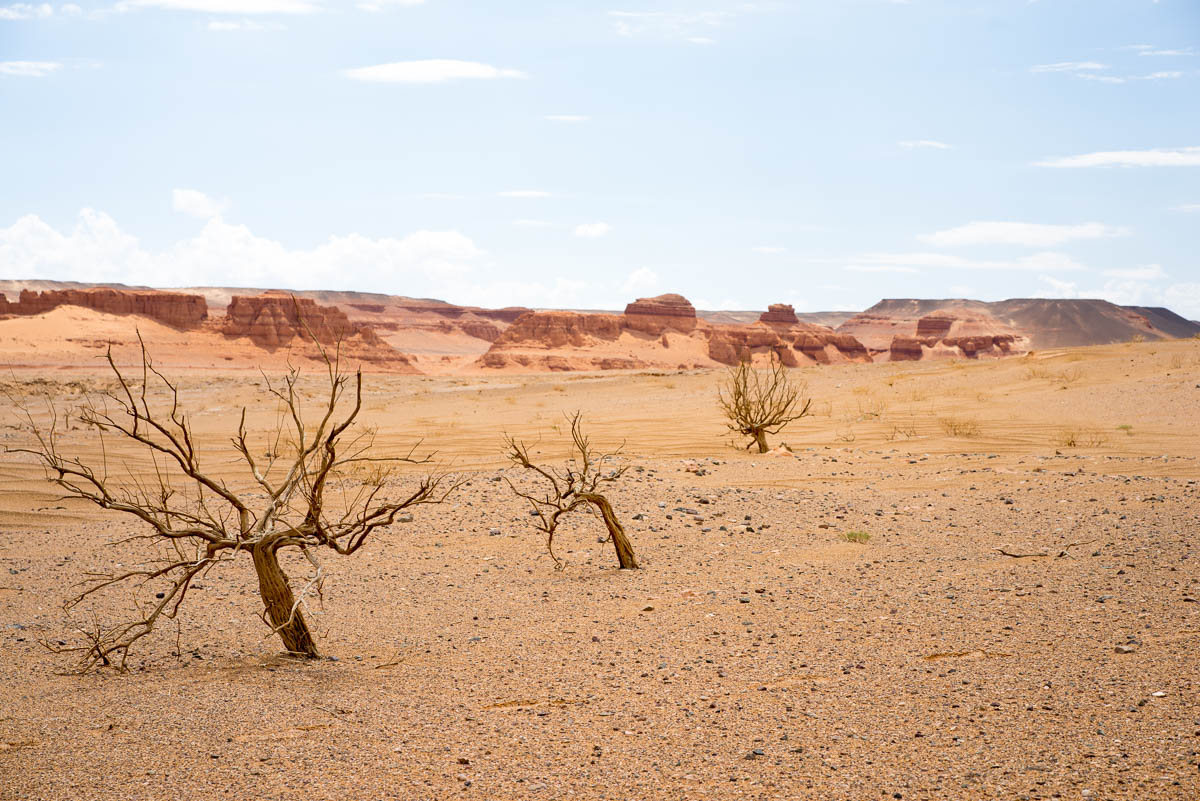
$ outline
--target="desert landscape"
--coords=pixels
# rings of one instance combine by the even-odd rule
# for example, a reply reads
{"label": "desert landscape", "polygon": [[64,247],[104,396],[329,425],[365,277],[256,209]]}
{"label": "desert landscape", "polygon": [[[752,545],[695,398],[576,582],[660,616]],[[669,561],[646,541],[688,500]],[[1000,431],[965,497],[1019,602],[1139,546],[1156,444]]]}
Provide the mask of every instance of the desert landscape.
{"label": "desert landscape", "polygon": [[[450,307],[436,302],[279,292],[163,291],[17,285],[0,322],[4,400],[0,481],[0,698],[0,787],[5,798],[883,798],[1194,798],[1200,790],[1200,429],[1200,327],[1166,311],[1123,308],[1101,301],[885,302],[830,326],[804,320],[784,306],[710,322],[677,295],[636,301],[619,314]],[[376,428],[372,454],[405,455],[415,444],[459,484],[440,504],[414,506],[348,558],[322,557],[323,584],[304,601],[320,659],[291,659],[265,624],[250,561],[219,563],[196,579],[180,612],[131,648],[126,671],[75,672],[89,627],[128,618],[160,585],[115,586],[63,611],[88,575],[137,565],[161,552],[142,522],[62,494],[30,453],[31,427],[49,427],[44,397],[65,411],[118,386],[101,358],[112,341],[116,363],[140,381],[138,331],[159,367],[174,380],[206,467],[234,488],[254,484],[231,445],[243,407],[252,434],[273,430],[279,410],[266,388],[294,364],[304,405],[321,403],[324,368],[316,344],[341,341],[346,365],[365,369],[361,423]],[[627,470],[605,490],[641,565],[619,570],[602,521],[585,513],[565,519],[555,536],[558,570],[526,502],[513,493],[522,471],[505,458],[505,435],[528,443],[533,458],[554,465],[569,456],[569,414],[579,411],[595,446]],[[758,454],[728,430],[716,401],[732,365],[747,358],[759,369],[785,359],[812,406]],[[57,446],[89,463],[103,459],[95,433],[67,417]],[[146,481],[155,471],[143,452],[114,450],[114,471]],[[401,498],[430,467],[407,464],[382,489]],[[281,559],[298,592],[310,565],[294,550]],[[153,389],[153,408],[171,399]]]}
{"label": "desert landscape", "polygon": [[444,0],[0,0],[0,801],[1200,801],[1200,4],[1193,0],[624,0],[620,3]]}

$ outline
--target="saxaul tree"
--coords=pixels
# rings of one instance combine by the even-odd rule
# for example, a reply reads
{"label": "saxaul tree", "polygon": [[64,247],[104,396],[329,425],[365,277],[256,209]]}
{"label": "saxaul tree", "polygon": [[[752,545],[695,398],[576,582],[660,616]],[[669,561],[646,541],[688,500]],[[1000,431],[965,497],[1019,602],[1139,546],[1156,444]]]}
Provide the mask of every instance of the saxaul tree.
{"label": "saxaul tree", "polygon": [[777,355],[772,354],[771,363],[767,369],[756,369],[748,357],[741,359],[737,365],[729,369],[726,379],[718,389],[718,405],[728,421],[728,429],[749,439],[746,450],[757,445],[759,453],[768,452],[767,434],[776,435],[787,425],[808,415],[811,407],[811,398],[805,396],[807,386],[804,382],[793,380]]}
{"label": "saxaul tree", "polygon": [[507,459],[519,468],[532,473],[540,490],[527,489],[505,476],[512,491],[530,504],[535,527],[546,535],[547,548],[558,569],[562,569],[565,563],[554,554],[554,539],[561,519],[577,511],[591,511],[599,514],[614,546],[620,569],[635,569],[639,566],[630,542],[608,499],[600,490],[620,479],[627,470],[626,466],[608,468],[620,452],[597,453],[582,428],[582,414],[577,412],[569,417],[572,442],[571,456],[562,468],[544,467],[534,463],[530,455],[528,445],[510,436],[505,437]]}
{"label": "saxaul tree", "polygon": [[[257,436],[249,432],[245,406],[225,456],[204,452],[182,403],[179,385],[156,368],[140,336],[140,375],[119,369],[110,347],[104,358],[116,381],[113,390],[85,398],[78,407],[62,411],[48,397],[45,412],[34,413],[28,404],[21,405],[35,445],[14,450],[34,455],[65,494],[135,518],[144,530],[122,541],[149,541],[145,563],[102,576],[91,572],[81,591],[64,604],[69,610],[103,589],[133,585],[136,613],[131,619],[79,628],[85,643],[56,649],[81,652],[83,671],[102,665],[126,669],[130,649],[164,620],[175,619],[195,581],[221,565],[244,559],[253,565],[263,606],[261,617],[293,656],[316,659],[319,651],[305,615],[306,597],[321,590],[324,573],[320,553],[352,556],[407,508],[441,502],[458,484],[444,472],[424,470],[409,480],[399,474],[401,465],[430,463],[431,456],[415,457],[417,445],[400,456],[380,456],[373,452],[374,430],[361,425],[362,372],[344,373],[336,346],[327,349],[312,337],[324,366],[315,403],[306,401],[299,368],[292,367],[275,381],[264,375],[266,399],[274,408],[276,423]],[[101,455],[90,461],[66,452],[63,424],[72,418],[91,432]],[[295,549],[307,561],[308,577],[297,591],[280,563],[280,552]]]}

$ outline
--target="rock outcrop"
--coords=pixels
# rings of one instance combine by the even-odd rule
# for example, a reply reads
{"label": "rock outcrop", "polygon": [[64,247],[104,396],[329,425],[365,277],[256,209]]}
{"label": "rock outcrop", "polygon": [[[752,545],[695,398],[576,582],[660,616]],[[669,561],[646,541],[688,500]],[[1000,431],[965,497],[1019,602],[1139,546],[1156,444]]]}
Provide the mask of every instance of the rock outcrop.
{"label": "rock outcrop", "polygon": [[695,308],[687,299],[680,295],[671,293],[649,298],[641,298],[627,305],[624,316],[628,328],[657,336],[668,330],[690,333],[697,327],[697,318]]}
{"label": "rock outcrop", "polygon": [[714,326],[703,330],[709,338],[709,357],[720,364],[732,365],[744,358],[753,358],[756,354],[775,353],[785,366],[797,366],[805,361],[826,364],[849,362],[871,362],[871,357],[865,347],[854,337],[837,333],[828,327],[801,323],[792,325],[759,323],[747,326]]}
{"label": "rock outcrop", "polygon": [[649,367],[676,369],[736,364],[743,358],[758,360],[773,354],[786,366],[808,363],[830,364],[851,361],[871,361],[870,354],[858,340],[824,326],[798,322],[792,306],[776,304],[761,315],[761,321],[751,324],[713,324],[696,318],[693,306],[680,295],[665,295],[631,302],[623,315],[570,312],[535,312],[520,316],[476,363],[483,368],[568,369],[631,369]]}
{"label": "rock outcrop", "polygon": [[494,341],[493,350],[514,346],[542,348],[546,349],[567,347],[580,348],[595,344],[599,341],[612,341],[617,339],[626,326],[626,322],[621,316],[605,314],[590,314],[554,311],[550,312],[529,312],[520,317]]}
{"label": "rock outcrop", "polygon": [[830,364],[838,361],[859,362],[871,362],[872,358],[865,346],[854,337],[847,334],[840,334],[828,328],[813,326],[824,330],[799,332],[794,341],[792,347],[813,361],[822,364]]}
{"label": "rock outcrop", "polygon": [[782,324],[793,325],[799,322],[792,305],[788,304],[770,304],[767,311],[760,315],[759,322],[774,324]]}
{"label": "rock outcrop", "polygon": [[50,290],[40,292],[23,290],[15,304],[0,294],[0,315],[35,315],[44,313],[64,305],[73,305],[111,314],[144,316],[177,328],[188,328],[200,325],[207,317],[207,307],[203,297],[198,295],[152,290],[133,290],[102,288]]}
{"label": "rock outcrop", "polygon": [[307,355],[314,355],[317,350],[312,340],[326,346],[338,345],[342,354],[350,358],[385,365],[390,369],[417,373],[411,358],[383,341],[371,326],[352,323],[340,308],[318,304],[310,298],[298,298],[284,292],[269,292],[256,296],[233,296],[220,329],[227,337],[246,337],[260,347],[270,350],[295,347]]}
{"label": "rock outcrop", "polygon": [[1025,338],[1009,330],[993,318],[970,310],[946,309],[929,314],[917,319],[915,336],[901,334],[893,337],[889,350],[889,360],[894,361],[914,361],[929,357],[976,359],[982,356],[998,357],[1027,351]]}
{"label": "rock outcrop", "polygon": [[351,323],[344,313],[335,307],[321,306],[311,299],[294,297],[284,293],[266,293],[258,296],[234,296],[229,304],[222,330],[228,336],[246,336],[259,346],[273,349],[286,345],[295,337],[312,338],[324,345],[330,345],[365,332],[364,341],[379,341],[370,326],[357,326]]}

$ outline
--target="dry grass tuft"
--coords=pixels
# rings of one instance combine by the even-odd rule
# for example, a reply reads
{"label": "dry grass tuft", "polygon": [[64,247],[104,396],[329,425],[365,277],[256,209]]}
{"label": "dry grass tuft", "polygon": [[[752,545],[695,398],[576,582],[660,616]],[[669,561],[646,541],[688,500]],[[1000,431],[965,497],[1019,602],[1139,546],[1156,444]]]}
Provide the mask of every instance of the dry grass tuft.
{"label": "dry grass tuft", "polygon": [[1099,429],[1091,428],[1064,428],[1057,433],[1056,444],[1062,447],[1077,448],[1075,447],[1096,448],[1101,447],[1107,443],[1107,437]]}
{"label": "dry grass tuft", "polygon": [[939,424],[945,433],[951,436],[966,438],[973,438],[979,436],[980,432],[978,421],[969,418],[949,417],[938,418]]}

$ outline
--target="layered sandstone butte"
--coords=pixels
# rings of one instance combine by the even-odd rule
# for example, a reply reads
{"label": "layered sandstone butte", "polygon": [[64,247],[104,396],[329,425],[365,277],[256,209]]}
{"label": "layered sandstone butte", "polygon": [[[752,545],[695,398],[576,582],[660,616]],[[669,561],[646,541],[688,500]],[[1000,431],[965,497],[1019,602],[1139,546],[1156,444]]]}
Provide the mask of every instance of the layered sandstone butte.
{"label": "layered sandstone butte", "polygon": [[871,358],[865,347],[852,336],[839,334],[828,327],[802,323],[790,325],[757,323],[751,325],[737,326],[731,325],[704,327],[703,332],[709,339],[708,354],[713,361],[727,365],[735,365],[741,360],[773,352],[786,366],[798,366],[806,361],[824,364],[851,362],[870,362]]}
{"label": "layered sandstone butte", "polygon": [[321,306],[311,299],[294,297],[283,293],[267,293],[259,296],[234,296],[229,305],[222,330],[228,336],[246,336],[261,347],[276,348],[287,344],[295,337],[313,338],[324,345],[329,345],[367,331],[366,339],[378,340],[369,326],[360,327],[351,324],[345,313],[335,307]]}
{"label": "layered sandstone butte", "polygon": [[914,361],[929,357],[955,357],[975,359],[984,356],[997,357],[1027,352],[1027,339],[991,316],[971,309],[951,308],[937,311],[917,319],[915,336],[894,335],[889,351],[889,361]]}
{"label": "layered sandstone butte", "polygon": [[558,311],[529,313],[517,319],[476,363],[485,368],[513,367],[554,370],[712,367],[737,364],[741,359],[762,360],[774,354],[787,366],[809,363],[825,364],[872,360],[865,347],[853,337],[819,325],[798,322],[792,306],[776,303],[761,315],[760,321],[752,324],[713,324],[696,318],[693,305],[680,295],[670,294],[634,301],[622,315]]}
{"label": "layered sandstone butte", "polygon": [[527,313],[519,318],[494,342],[493,350],[515,345],[550,349],[567,347],[580,348],[602,341],[616,340],[627,325],[627,321],[620,316],[603,314],[584,314],[573,312],[548,311]]}
{"label": "layered sandstone butte", "polygon": [[0,293],[0,315],[35,315],[42,314],[64,305],[73,305],[111,314],[144,316],[177,328],[188,328],[200,325],[207,317],[207,307],[203,297],[189,294],[152,290],[137,290],[102,288],[50,290],[40,292],[22,290],[16,304],[9,301]]}
{"label": "layered sandstone butte", "polygon": [[402,372],[417,372],[410,357],[383,341],[371,326],[352,323],[338,307],[320,305],[310,298],[301,298],[282,292],[269,292],[255,296],[232,296],[221,330],[227,337],[246,337],[256,345],[271,350],[293,346],[310,356],[317,352],[312,339],[326,347],[338,345],[342,354],[351,358],[375,363]]}
{"label": "layered sandstone butte", "polygon": [[664,294],[650,298],[641,298],[627,305],[624,315],[628,327],[632,330],[658,335],[669,329],[685,333],[693,331],[697,325],[697,317],[695,308],[686,298],[677,294]]}
{"label": "layered sandstone butte", "polygon": [[788,304],[770,304],[767,311],[761,314],[758,322],[791,325],[799,322],[792,305]]}

